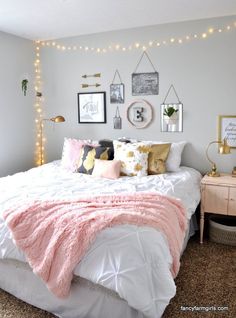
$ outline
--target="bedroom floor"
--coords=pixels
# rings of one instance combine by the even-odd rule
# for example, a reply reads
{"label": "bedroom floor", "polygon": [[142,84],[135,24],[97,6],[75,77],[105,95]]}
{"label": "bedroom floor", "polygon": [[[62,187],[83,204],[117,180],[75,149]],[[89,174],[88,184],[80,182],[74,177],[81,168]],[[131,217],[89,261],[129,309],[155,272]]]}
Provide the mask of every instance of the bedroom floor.
{"label": "bedroom floor", "polygon": [[[164,313],[163,318],[178,318],[182,317],[191,318],[199,317],[204,318],[225,318],[223,317],[236,318],[236,248],[228,246],[213,243],[206,241],[202,246],[198,242],[198,236],[194,236],[189,242],[182,259],[180,271],[176,280],[177,288],[177,294],[171,302]],[[0,318],[52,318],[54,316],[27,304],[21,301],[1,290],[0,291]],[[218,311],[196,311],[192,312],[184,310],[184,307],[207,307],[228,307],[228,310]]]}

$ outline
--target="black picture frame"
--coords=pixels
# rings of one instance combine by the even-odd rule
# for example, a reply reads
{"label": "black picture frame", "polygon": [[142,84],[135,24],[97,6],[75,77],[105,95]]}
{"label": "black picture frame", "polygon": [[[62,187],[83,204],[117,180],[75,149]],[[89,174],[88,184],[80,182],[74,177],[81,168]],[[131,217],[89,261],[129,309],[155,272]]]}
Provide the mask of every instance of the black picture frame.
{"label": "black picture frame", "polygon": [[111,84],[110,87],[110,103],[117,104],[123,104],[124,102],[124,84],[122,83],[118,84]]}
{"label": "black picture frame", "polygon": [[104,92],[86,92],[78,93],[78,122],[80,123],[89,124],[93,124],[106,123],[107,120],[106,115],[106,92],[102,91]]}
{"label": "black picture frame", "polygon": [[159,93],[159,73],[157,72],[151,72],[147,73],[133,73],[132,76],[132,94],[133,96],[146,95],[158,95]]}

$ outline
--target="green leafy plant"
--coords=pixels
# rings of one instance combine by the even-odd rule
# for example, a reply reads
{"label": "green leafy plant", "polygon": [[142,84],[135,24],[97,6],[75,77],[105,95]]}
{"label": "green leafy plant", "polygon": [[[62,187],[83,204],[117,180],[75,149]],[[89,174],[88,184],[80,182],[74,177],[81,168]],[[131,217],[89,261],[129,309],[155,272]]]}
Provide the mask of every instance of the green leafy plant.
{"label": "green leafy plant", "polygon": [[172,106],[167,106],[164,110],[163,114],[168,117],[171,117],[173,114],[178,112],[178,109],[176,109]]}
{"label": "green leafy plant", "polygon": [[27,90],[28,80],[27,79],[23,79],[21,83],[22,90],[24,94],[25,97],[26,95]]}

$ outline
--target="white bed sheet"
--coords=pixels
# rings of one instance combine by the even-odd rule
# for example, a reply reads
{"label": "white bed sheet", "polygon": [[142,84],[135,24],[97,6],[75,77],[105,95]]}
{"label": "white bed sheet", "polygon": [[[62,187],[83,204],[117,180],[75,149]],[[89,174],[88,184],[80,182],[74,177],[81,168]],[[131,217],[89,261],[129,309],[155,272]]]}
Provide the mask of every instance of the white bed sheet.
{"label": "white bed sheet", "polygon": [[[87,252],[85,256],[75,270],[75,274],[117,292],[119,296],[127,301],[129,305],[150,318],[157,318],[161,316],[170,299],[175,295],[175,285],[169,269],[172,261],[167,242],[162,233],[147,227],[139,227],[128,225],[121,225],[113,228],[109,228],[99,233],[95,241]],[[11,176],[0,179],[0,259],[14,259],[25,262],[24,254],[16,248],[12,241],[11,235],[1,216],[1,212],[13,204],[17,204],[21,200],[28,198],[55,199],[71,199],[90,194],[111,194],[125,192],[153,191],[181,199],[187,210],[189,220],[200,200],[199,186],[201,177],[200,173],[193,169],[184,167],[177,173],[170,173],[157,176],[137,177],[123,177],[116,180],[101,179],[86,175],[67,172],[60,166],[60,162],[55,162]]]}

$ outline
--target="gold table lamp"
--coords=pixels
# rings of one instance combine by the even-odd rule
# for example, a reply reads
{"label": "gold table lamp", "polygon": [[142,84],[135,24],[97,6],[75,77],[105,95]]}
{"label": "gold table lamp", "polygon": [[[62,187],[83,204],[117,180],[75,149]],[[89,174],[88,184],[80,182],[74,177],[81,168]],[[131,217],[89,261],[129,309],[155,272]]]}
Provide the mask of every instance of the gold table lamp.
{"label": "gold table lamp", "polygon": [[223,141],[216,141],[210,142],[206,150],[206,156],[209,161],[212,165],[212,167],[211,172],[208,172],[207,175],[211,177],[218,177],[221,175],[217,172],[217,168],[216,165],[209,157],[208,151],[210,146],[215,143],[219,144],[219,153],[222,154],[230,154],[230,147],[227,142],[226,138],[224,138]]}
{"label": "gold table lamp", "polygon": [[65,122],[65,118],[64,117],[59,115],[60,116],[53,117],[55,118],[45,119],[41,119],[40,124],[40,165],[43,165],[44,162],[43,157],[43,121],[51,121],[55,123]]}

